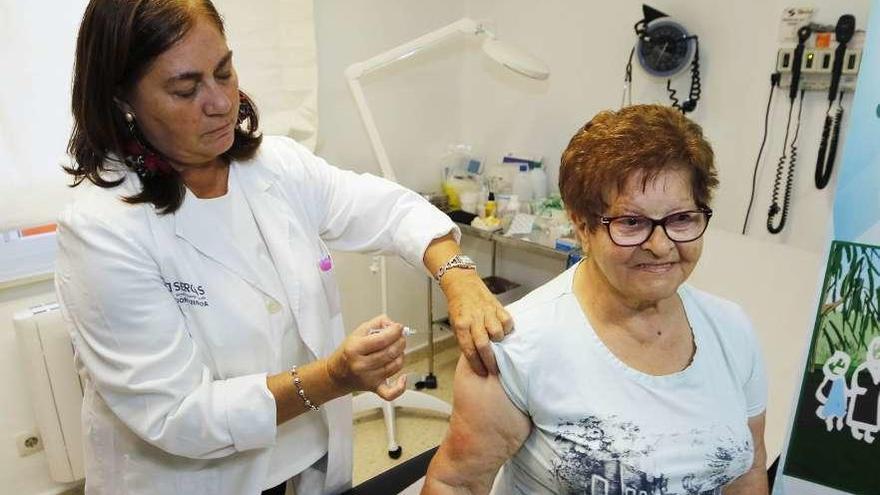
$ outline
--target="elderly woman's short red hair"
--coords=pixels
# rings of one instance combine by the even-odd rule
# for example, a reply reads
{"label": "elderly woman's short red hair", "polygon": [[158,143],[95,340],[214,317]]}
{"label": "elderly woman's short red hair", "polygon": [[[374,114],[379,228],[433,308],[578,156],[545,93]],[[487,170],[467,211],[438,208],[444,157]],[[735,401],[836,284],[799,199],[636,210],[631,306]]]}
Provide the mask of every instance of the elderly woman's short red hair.
{"label": "elderly woman's short red hair", "polygon": [[676,109],[658,105],[634,105],[615,111],[601,111],[573,136],[562,155],[559,179],[559,187],[563,201],[571,214],[580,221],[584,221],[591,230],[599,225],[599,216],[605,214],[612,194],[622,189],[629,178],[640,174],[645,184],[665,170],[681,168],[690,173],[693,196],[697,206],[709,208],[713,191],[718,184],[712,148],[704,137],[701,127],[684,116]]}

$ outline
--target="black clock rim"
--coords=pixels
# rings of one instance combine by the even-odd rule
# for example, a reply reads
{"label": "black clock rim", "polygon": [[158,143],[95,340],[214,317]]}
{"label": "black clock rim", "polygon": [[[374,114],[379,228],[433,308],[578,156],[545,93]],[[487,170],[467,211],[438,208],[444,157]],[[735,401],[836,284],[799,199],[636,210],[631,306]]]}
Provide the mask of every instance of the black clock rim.
{"label": "black clock rim", "polygon": [[[649,74],[656,77],[665,78],[671,77],[684,71],[691,62],[695,54],[696,48],[693,42],[688,42],[687,53],[681,63],[671,70],[662,71],[652,68],[644,57],[643,49],[644,45],[644,41],[640,37],[637,42],[636,52],[640,66]],[[685,36],[690,36],[689,32],[679,22],[666,18],[660,18],[652,21],[645,26],[645,35],[650,35],[651,31],[663,27],[669,27],[677,29]]]}

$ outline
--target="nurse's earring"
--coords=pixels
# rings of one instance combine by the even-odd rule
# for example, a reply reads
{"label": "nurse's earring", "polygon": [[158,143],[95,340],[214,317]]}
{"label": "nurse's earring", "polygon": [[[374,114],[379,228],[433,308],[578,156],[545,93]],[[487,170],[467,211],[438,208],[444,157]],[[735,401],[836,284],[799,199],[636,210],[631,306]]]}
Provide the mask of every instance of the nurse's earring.
{"label": "nurse's earring", "polygon": [[160,174],[166,175],[172,173],[173,169],[166,159],[146,145],[141,137],[135,122],[135,115],[129,111],[125,111],[124,116],[129,133],[129,138],[124,145],[124,162],[142,179],[148,179]]}
{"label": "nurse's earring", "polygon": [[237,122],[238,126],[242,126],[249,116],[249,114],[252,110],[252,106],[249,99],[243,92],[239,91],[239,100],[240,98],[239,106]]}
{"label": "nurse's earring", "polygon": [[256,130],[258,125],[257,113],[252,101],[247,94],[240,90],[239,91],[239,107],[236,127],[243,132],[249,135],[253,134]]}

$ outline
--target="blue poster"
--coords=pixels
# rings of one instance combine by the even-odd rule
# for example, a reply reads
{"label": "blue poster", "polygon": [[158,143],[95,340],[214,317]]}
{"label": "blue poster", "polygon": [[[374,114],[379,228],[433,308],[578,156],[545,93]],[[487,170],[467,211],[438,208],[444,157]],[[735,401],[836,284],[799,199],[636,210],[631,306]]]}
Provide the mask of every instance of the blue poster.
{"label": "blue poster", "polygon": [[783,457],[773,490],[774,495],[880,494],[880,338],[880,7],[880,1],[875,1],[869,22],[857,88],[850,112],[850,123],[839,172],[833,215],[833,235],[828,250],[828,259],[800,389]]}

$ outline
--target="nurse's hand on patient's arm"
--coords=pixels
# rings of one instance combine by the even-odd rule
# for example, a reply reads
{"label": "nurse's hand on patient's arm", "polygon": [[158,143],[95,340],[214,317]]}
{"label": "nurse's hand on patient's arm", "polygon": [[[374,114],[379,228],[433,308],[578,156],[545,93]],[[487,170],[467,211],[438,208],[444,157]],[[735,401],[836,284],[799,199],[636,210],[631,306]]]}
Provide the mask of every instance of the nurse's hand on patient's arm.
{"label": "nurse's hand on patient's arm", "polygon": [[[382,315],[358,326],[329,357],[296,368],[301,381],[301,386],[308,399],[316,406],[356,391],[373,391],[386,400],[391,400],[401,395],[407,386],[405,374],[389,384],[385,381],[402,370],[406,344],[402,326]],[[289,372],[284,372],[267,377],[267,384],[276,401],[276,423],[280,424],[309,410],[299,395]],[[369,333],[373,329],[381,329],[377,332]]]}
{"label": "nurse's hand on patient's arm", "polygon": [[[497,299],[489,290],[477,272],[469,269],[453,269],[446,272],[441,279],[439,284],[446,297],[450,320],[460,348],[474,372],[481,376],[499,372],[489,341],[501,341],[513,328],[513,320]],[[462,251],[450,233],[449,235],[433,240],[426,251],[423,260],[430,273],[436,273],[443,264]]]}
{"label": "nurse's hand on patient's arm", "polygon": [[453,384],[453,410],[448,431],[427,472],[421,495],[488,494],[500,467],[517,452],[531,431],[531,420],[512,404],[503,389],[497,375],[483,377],[476,375],[462,358],[458,364]]}

